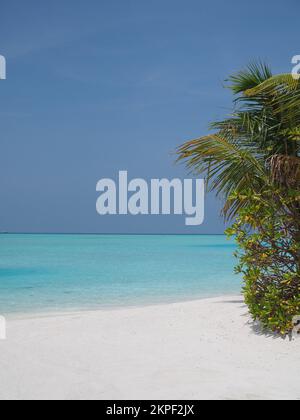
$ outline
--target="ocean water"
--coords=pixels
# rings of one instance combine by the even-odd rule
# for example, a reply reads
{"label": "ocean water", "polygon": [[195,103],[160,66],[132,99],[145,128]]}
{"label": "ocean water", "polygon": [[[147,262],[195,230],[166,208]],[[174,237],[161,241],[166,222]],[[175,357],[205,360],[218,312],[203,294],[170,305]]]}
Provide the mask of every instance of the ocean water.
{"label": "ocean water", "polygon": [[241,279],[234,274],[235,260],[233,256],[236,243],[227,240],[225,236],[142,236],[96,235],[0,235],[0,314],[49,312],[81,310],[162,303],[239,293],[241,289]]}

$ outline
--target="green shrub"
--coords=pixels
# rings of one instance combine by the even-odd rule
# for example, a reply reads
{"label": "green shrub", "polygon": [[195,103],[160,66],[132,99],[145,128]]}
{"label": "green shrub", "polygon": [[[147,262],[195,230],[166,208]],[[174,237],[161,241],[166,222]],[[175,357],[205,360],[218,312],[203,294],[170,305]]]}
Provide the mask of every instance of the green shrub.
{"label": "green shrub", "polygon": [[299,208],[300,198],[297,192],[291,190],[287,192],[279,189],[271,188],[260,195],[250,192],[243,195],[239,195],[239,199],[247,203],[240,213],[232,228],[228,229],[227,234],[236,236],[240,249],[237,253],[240,262],[236,269],[237,273],[242,273],[245,281],[244,290],[245,301],[253,318],[260,321],[265,328],[284,335],[289,334],[293,328],[293,317],[300,314],[300,227]]}

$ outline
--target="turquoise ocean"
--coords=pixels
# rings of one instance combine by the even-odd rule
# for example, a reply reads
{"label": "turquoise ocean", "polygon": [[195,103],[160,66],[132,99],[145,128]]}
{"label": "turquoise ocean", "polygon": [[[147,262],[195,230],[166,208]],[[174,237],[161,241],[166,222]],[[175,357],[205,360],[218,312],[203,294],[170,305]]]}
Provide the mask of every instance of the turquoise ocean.
{"label": "turquoise ocean", "polygon": [[0,315],[103,309],[113,307],[136,306],[161,303],[178,302],[194,299],[241,293],[241,279],[234,274],[235,259],[233,255],[236,247],[234,241],[228,241],[225,236],[204,235],[184,236],[81,235],[10,235],[2,234],[0,238]]}

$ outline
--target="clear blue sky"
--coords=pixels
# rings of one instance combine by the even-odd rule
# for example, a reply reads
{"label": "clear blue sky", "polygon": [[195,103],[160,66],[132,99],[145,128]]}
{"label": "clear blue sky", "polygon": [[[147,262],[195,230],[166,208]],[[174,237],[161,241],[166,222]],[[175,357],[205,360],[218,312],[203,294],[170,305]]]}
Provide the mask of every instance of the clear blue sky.
{"label": "clear blue sky", "polygon": [[115,177],[119,170],[128,169],[130,177],[185,177],[185,168],[174,166],[172,151],[184,141],[206,133],[209,121],[225,116],[231,109],[231,94],[222,88],[224,79],[256,58],[266,60],[276,72],[290,72],[292,55],[300,54],[299,33],[300,0],[253,0],[249,2],[234,0],[106,0],[2,1],[0,21],[0,53],[7,58],[7,81],[0,81],[1,106],[0,111],[0,231],[29,232],[221,233],[224,227],[219,215],[220,204],[212,195],[207,198],[205,224],[199,228],[185,228],[184,217],[101,217],[96,214],[96,182],[102,177]]}

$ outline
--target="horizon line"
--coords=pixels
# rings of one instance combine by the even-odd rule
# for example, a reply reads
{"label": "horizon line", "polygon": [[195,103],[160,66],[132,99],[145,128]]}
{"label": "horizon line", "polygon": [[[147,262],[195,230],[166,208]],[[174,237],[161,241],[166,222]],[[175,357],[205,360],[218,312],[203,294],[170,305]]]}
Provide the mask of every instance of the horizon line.
{"label": "horizon line", "polygon": [[94,236],[226,236],[226,233],[103,233],[81,232],[0,232],[0,235],[84,235],[89,236],[87,235]]}

